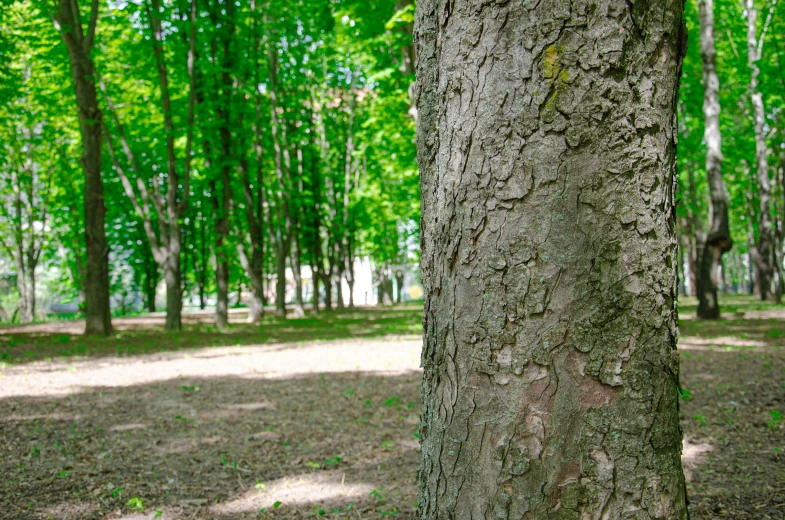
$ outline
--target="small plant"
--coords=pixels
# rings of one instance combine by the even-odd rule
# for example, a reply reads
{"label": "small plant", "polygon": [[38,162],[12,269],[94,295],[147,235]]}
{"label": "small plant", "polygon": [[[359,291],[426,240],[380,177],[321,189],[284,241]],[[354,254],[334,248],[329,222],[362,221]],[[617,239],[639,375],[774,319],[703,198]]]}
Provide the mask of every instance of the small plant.
{"label": "small plant", "polygon": [[156,510],[153,518],[155,519],[160,518],[163,514],[162,510]]}
{"label": "small plant", "polygon": [[337,456],[326,459],[324,462],[324,466],[332,466],[337,465],[341,462],[341,457]]}
{"label": "small plant", "polygon": [[200,390],[200,387],[197,385],[184,385],[181,387],[184,391],[189,392],[196,392]]}
{"label": "small plant", "polygon": [[235,469],[237,469],[237,461],[231,461],[229,457],[226,453],[221,453],[220,455],[219,453],[220,462],[222,466],[230,466],[234,468]]}
{"label": "small plant", "polygon": [[383,516],[394,516],[399,514],[399,512],[397,508],[393,508],[393,510],[391,511],[385,511],[380,509],[376,511]]}
{"label": "small plant", "polygon": [[369,494],[369,495],[375,502],[379,502],[384,500],[384,494],[386,491],[382,488],[374,488]]}
{"label": "small plant", "polygon": [[262,493],[266,488],[266,484],[258,480],[254,486],[254,488],[260,493]]}
{"label": "small plant", "polygon": [[330,512],[332,514],[349,514],[355,502],[351,501],[344,509],[331,509]]}
{"label": "small plant", "polygon": [[139,497],[134,497],[130,499],[129,499],[127,503],[127,506],[132,510],[136,511],[140,511],[144,510],[143,500]]}
{"label": "small plant", "polygon": [[123,487],[117,487],[111,491],[110,494],[111,497],[116,498],[122,496]]}
{"label": "small plant", "polygon": [[773,430],[782,419],[784,415],[780,412],[774,410],[770,412],[770,415],[772,419],[768,422],[768,427]]}
{"label": "small plant", "polygon": [[309,467],[315,470],[317,470],[321,468],[321,467],[320,463],[313,461],[308,461],[307,464]]}
{"label": "small plant", "polygon": [[397,404],[401,401],[400,400],[397,396],[393,396],[384,402],[384,406],[392,406]]}
{"label": "small plant", "polygon": [[390,449],[390,450],[394,449],[394,442],[391,440],[385,440],[381,442],[381,448],[384,449]]}
{"label": "small plant", "polygon": [[281,507],[282,506],[282,502],[278,501],[275,501],[273,505],[273,509],[277,509]]}
{"label": "small plant", "polygon": [[700,415],[696,415],[692,417],[695,420],[699,423],[702,428],[706,427],[707,422],[707,418],[704,416]]}
{"label": "small plant", "polygon": [[679,391],[680,396],[683,401],[688,401],[692,398],[692,394],[688,389],[684,388],[680,388]]}

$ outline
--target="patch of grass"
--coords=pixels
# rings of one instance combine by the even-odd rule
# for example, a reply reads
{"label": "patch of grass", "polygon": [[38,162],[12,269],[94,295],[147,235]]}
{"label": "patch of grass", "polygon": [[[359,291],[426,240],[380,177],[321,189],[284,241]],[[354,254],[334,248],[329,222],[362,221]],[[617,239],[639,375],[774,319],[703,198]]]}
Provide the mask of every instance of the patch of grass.
{"label": "patch of grass", "polygon": [[60,358],[83,357],[132,356],[200,348],[288,343],[337,339],[366,338],[421,334],[422,305],[417,303],[385,307],[346,309],[312,314],[300,319],[282,319],[267,315],[260,326],[244,323],[232,323],[228,330],[218,330],[211,324],[201,322],[184,314],[184,329],[176,333],[165,333],[163,321],[153,324],[140,320],[139,326],[118,332],[114,338],[79,338],[79,343],[74,345],[74,336],[58,332],[46,333],[38,332],[5,334],[6,341],[0,338],[1,351],[0,359],[13,364]]}

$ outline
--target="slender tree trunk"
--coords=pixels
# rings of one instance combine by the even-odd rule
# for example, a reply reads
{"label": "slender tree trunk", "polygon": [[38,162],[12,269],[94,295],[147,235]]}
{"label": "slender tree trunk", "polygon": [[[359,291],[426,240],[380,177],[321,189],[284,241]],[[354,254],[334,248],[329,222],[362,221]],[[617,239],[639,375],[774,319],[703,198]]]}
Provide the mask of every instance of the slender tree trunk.
{"label": "slender tree trunk", "polygon": [[102,131],[102,113],[98,106],[95,80],[96,76],[94,65],[90,56],[93,44],[98,14],[98,2],[94,0],[87,34],[83,32],[78,0],[60,0],[55,19],[55,23],[67,47],[75,92],[82,144],[81,164],[85,173],[84,196],[84,216],[86,249],[85,298],[85,335],[113,335],[111,320],[109,285],[109,248],[104,230],[106,211],[101,173]]}
{"label": "slender tree trunk", "polygon": [[279,246],[276,252],[276,316],[283,318],[286,317],[286,254],[284,248]]}
{"label": "slender tree trunk", "polygon": [[217,296],[214,320],[215,324],[218,328],[224,328],[228,326],[228,305],[229,273],[228,256],[225,250],[225,242],[228,235],[228,206],[226,199],[227,186],[222,188],[224,204],[219,203],[216,182],[210,182],[214,211],[216,215],[215,238],[214,242],[216,265],[216,282]]}
{"label": "slender tree trunk", "polygon": [[170,253],[164,269],[164,275],[166,286],[167,307],[166,320],[166,331],[179,331],[182,327],[181,315],[182,305],[182,296],[180,260],[180,255],[176,254]]}
{"label": "slender tree trunk", "polygon": [[687,207],[687,214],[684,227],[687,244],[687,251],[689,267],[690,296],[697,296],[700,276],[700,263],[703,256],[703,247],[704,243],[702,230],[699,224],[699,220],[696,214],[698,203],[697,190],[693,165],[689,165],[687,171],[688,188],[687,190],[690,203]]}
{"label": "slender tree trunk", "polygon": [[338,267],[333,278],[335,287],[336,295],[336,305],[338,309],[345,309],[345,303],[342,290],[342,282],[344,270]]}
{"label": "slender tree trunk", "polygon": [[297,232],[295,231],[293,238],[293,247],[291,259],[291,263],[295,287],[295,298],[293,315],[296,317],[301,317],[305,316],[303,298],[303,288],[301,270],[301,261],[300,240]]}
{"label": "slender tree trunk", "polygon": [[149,312],[156,312],[156,292],[158,280],[158,270],[155,261],[145,256],[145,281],[144,285],[145,301],[145,306]]}
{"label": "slender tree trunk", "polygon": [[754,127],[756,146],[756,157],[758,192],[760,205],[758,217],[758,237],[754,259],[756,263],[758,295],[761,300],[768,300],[770,296],[770,289],[772,273],[771,252],[772,227],[770,211],[770,185],[768,161],[768,153],[764,130],[764,120],[765,116],[762,95],[759,89],[759,64],[763,35],[759,44],[757,40],[757,11],[752,0],[745,0],[747,15],[748,30],[747,34],[748,52],[748,61],[751,72],[750,88],[753,111]]}
{"label": "slender tree trunk", "polygon": [[251,280],[251,299],[249,307],[248,323],[260,324],[263,317],[264,310],[263,307],[264,296],[263,275],[261,266],[257,264],[257,259],[253,258],[249,261],[245,248],[242,244],[238,244],[237,249],[241,265],[248,275]]}
{"label": "slender tree trunk", "polygon": [[16,259],[17,278],[16,282],[19,295],[18,311],[21,324],[31,323],[34,319],[32,310],[33,306],[32,301],[35,295],[31,295],[27,282],[27,274],[23,256],[21,250],[19,255]]}
{"label": "slender tree trunk", "polygon": [[676,237],[674,224],[676,97],[685,38],[681,0],[537,2],[507,2],[418,0],[416,17],[418,145],[422,200],[422,278],[425,286],[420,486],[420,519],[475,518],[687,519],[678,404]]}
{"label": "slender tree trunk", "polygon": [[721,316],[717,293],[717,271],[722,262],[722,255],[732,248],[728,215],[729,197],[723,181],[720,122],[719,83],[716,68],[716,52],[713,33],[714,29],[713,0],[700,0],[699,5],[700,31],[700,43],[703,71],[704,99],[703,111],[705,122],[704,140],[707,148],[706,167],[710,197],[709,220],[709,229],[702,253],[697,290],[698,301],[697,315],[698,319],[717,319]]}
{"label": "slender tree trunk", "polygon": [[205,223],[204,214],[202,214],[200,226],[200,269],[197,280],[199,296],[199,304],[200,310],[204,310],[206,306],[206,296],[205,292],[206,288],[207,270],[208,261],[206,235],[205,230]]}
{"label": "slender tree trunk", "polygon": [[312,302],[313,312],[317,313],[319,312],[320,298],[320,281],[321,273],[318,267],[316,262],[311,264],[312,279],[313,291]]}
{"label": "slender tree trunk", "polygon": [[395,269],[396,293],[396,303],[402,303],[403,299],[402,295],[403,295],[404,276],[404,272],[400,269]]}
{"label": "slender tree trunk", "polygon": [[332,299],[332,283],[331,278],[330,271],[322,273],[323,283],[325,290],[325,310],[330,312],[333,308]]}

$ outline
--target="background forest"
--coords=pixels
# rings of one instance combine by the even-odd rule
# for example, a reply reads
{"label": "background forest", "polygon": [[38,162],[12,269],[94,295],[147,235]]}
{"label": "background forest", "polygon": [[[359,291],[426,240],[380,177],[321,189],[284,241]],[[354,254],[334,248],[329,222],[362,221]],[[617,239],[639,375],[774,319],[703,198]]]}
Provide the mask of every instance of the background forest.
{"label": "background forest", "polygon": [[[404,272],[417,273],[419,202],[417,169],[414,158],[415,113],[410,96],[413,81],[412,4],[406,1],[303,0],[295,2],[155,1],[95,3],[98,19],[91,20],[91,7],[70,0],[57,5],[38,2],[5,2],[0,23],[0,152],[1,198],[0,320],[24,323],[85,309],[86,262],[83,194],[96,190],[85,186],[78,111],[72,86],[73,58],[69,58],[68,24],[59,19],[64,6],[79,9],[81,31],[95,30],[85,57],[93,63],[101,132],[100,177],[107,210],[105,227],[113,314],[168,310],[167,327],[178,329],[180,307],[217,306],[216,324],[225,325],[229,305],[249,306],[254,322],[275,297],[279,315],[289,302],[298,316],[316,292],[326,307],[349,305],[338,286],[354,283],[357,258],[372,263],[374,302],[401,300]],[[720,172],[728,194],[728,236],[710,273],[721,291],[750,292],[780,301],[782,292],[785,198],[785,117],[782,111],[785,94],[783,8],[778,2],[720,1],[713,7],[722,163]],[[703,247],[712,231],[705,125],[698,2],[688,1],[685,14],[690,38],[684,63],[679,106],[679,225],[682,247],[679,265],[683,294],[694,295],[700,284]],[[754,94],[759,94],[762,119],[757,131]],[[306,266],[312,274],[304,292],[301,271]],[[155,305],[165,286],[168,299]],[[750,30],[749,6],[757,15]]]}
{"label": "background forest", "polygon": [[[352,286],[356,257],[370,258],[380,301],[392,301],[394,280],[417,259],[419,200],[413,141],[415,126],[408,89],[413,82],[412,3],[404,1],[363,2],[339,1],[163,2],[95,2],[98,12],[94,41],[87,56],[93,62],[103,144],[100,167],[104,193],[113,313],[164,310],[177,314],[180,296],[188,307],[218,306],[217,324],[226,325],[226,306],[239,303],[239,294],[258,320],[258,309],[278,293],[278,309],[282,314],[285,296],[301,316],[304,297],[299,273],[306,265],[313,273],[310,293],[320,293],[326,307],[346,305],[339,290],[326,290],[343,280]],[[3,321],[27,322],[44,318],[54,303],[71,310],[86,298],[83,194],[88,190],[80,161],[82,146],[69,57],[67,25],[59,20],[64,6],[71,10],[77,3],[6,2],[0,24],[2,89],[0,93],[1,257]],[[271,280],[285,280],[287,267],[297,288],[288,295]],[[162,309],[156,306],[156,288],[161,284],[173,296]],[[85,34],[90,24],[90,5],[80,5]],[[180,328],[176,317],[167,320],[168,328]]]}

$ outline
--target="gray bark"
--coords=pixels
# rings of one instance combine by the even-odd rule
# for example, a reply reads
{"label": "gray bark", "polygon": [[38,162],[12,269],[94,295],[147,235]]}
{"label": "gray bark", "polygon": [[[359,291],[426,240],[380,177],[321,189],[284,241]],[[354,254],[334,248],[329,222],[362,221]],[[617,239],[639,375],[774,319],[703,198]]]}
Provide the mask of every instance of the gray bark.
{"label": "gray bark", "polygon": [[700,33],[700,45],[703,71],[704,101],[703,109],[705,124],[704,139],[707,151],[706,166],[710,197],[709,220],[709,229],[702,253],[697,289],[698,300],[697,317],[701,319],[717,319],[721,316],[717,293],[717,285],[716,274],[721,263],[723,254],[731,249],[732,243],[730,234],[728,214],[729,198],[722,176],[722,161],[720,123],[719,81],[716,69],[716,52],[713,33],[714,29],[713,0],[700,0],[699,5]]}
{"label": "gray bark", "polygon": [[770,211],[770,186],[767,145],[765,140],[764,121],[765,115],[762,94],[759,90],[759,67],[758,62],[761,57],[762,46],[765,36],[765,29],[762,33],[758,42],[756,25],[757,21],[757,11],[752,0],[745,0],[748,26],[747,36],[748,50],[748,62],[751,73],[750,87],[756,146],[756,157],[758,192],[759,196],[758,229],[758,239],[752,253],[756,266],[758,294],[761,300],[768,300],[771,294],[770,289],[773,268],[771,259],[772,255],[772,225]]}
{"label": "gray bark", "polygon": [[106,212],[101,175],[102,131],[102,113],[98,106],[95,80],[96,74],[94,64],[90,55],[94,40],[98,16],[99,0],[93,0],[90,19],[86,34],[83,29],[78,0],[60,0],[54,19],[55,25],[67,47],[74,86],[82,144],[81,164],[85,174],[84,197],[84,213],[86,256],[86,268],[84,280],[86,335],[112,335],[109,289],[109,249],[104,229]]}
{"label": "gray bark", "polygon": [[687,519],[678,408],[676,236],[674,226],[675,193],[676,95],[685,39],[681,0],[509,2],[419,0],[416,15],[418,143],[422,199],[422,276],[425,290],[420,483],[419,506],[421,519],[515,518],[520,519]]}

